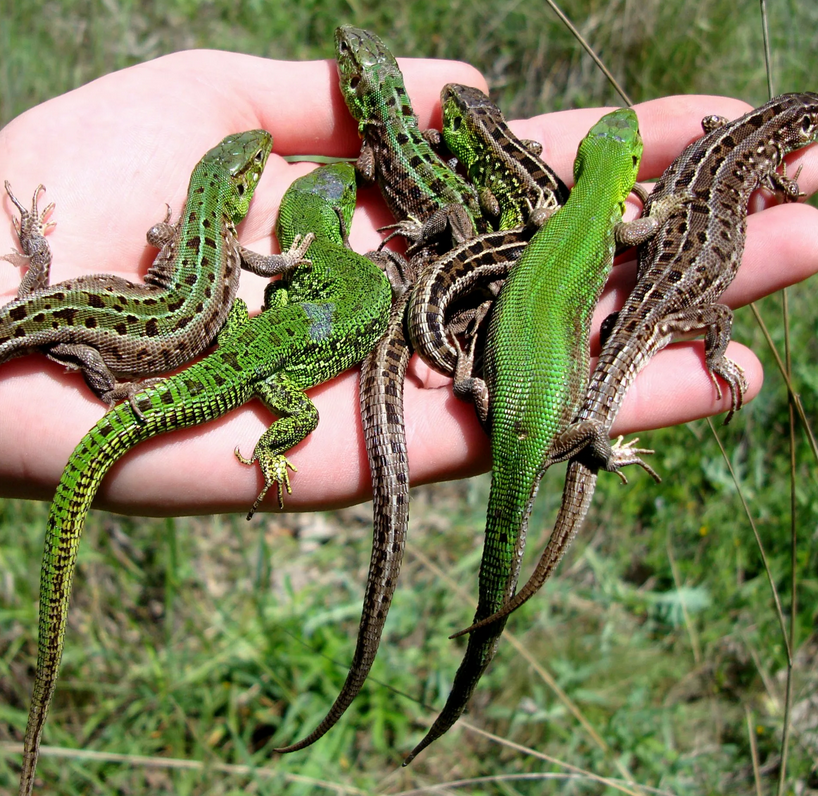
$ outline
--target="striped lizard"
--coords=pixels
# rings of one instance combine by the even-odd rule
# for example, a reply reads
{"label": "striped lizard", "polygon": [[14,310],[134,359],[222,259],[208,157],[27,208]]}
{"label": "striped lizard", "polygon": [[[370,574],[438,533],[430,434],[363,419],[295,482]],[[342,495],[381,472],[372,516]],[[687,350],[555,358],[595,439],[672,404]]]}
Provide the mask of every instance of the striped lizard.
{"label": "striped lizard", "polygon": [[36,350],[71,369],[81,370],[89,387],[109,406],[124,398],[131,398],[140,388],[139,381],[119,381],[119,377],[148,376],[172,370],[196,356],[209,345],[224,324],[238,287],[240,266],[265,277],[276,274],[302,261],[310,239],[296,240],[290,252],[264,257],[239,246],[236,225],[244,218],[272,147],[272,137],[264,130],[252,130],[228,136],[201,159],[191,175],[187,199],[177,225],[169,224],[170,214],[148,231],[148,242],[161,249],[141,285],[109,274],[85,275],[49,286],[50,248],[44,234],[50,223],[45,221],[53,205],[40,212],[37,206],[41,185],[35,191],[31,209],[27,211],[6,182],[6,190],[22,216],[15,224],[23,252],[5,256],[15,262],[28,262],[29,268],[16,298],[0,309],[0,363]]}

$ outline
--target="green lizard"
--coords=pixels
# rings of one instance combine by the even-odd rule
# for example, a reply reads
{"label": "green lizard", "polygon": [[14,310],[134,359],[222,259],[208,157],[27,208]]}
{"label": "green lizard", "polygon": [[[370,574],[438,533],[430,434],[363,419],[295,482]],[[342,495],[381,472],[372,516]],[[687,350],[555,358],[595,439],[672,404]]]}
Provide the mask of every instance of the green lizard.
{"label": "green lizard", "polygon": [[171,370],[190,360],[210,344],[225,321],[238,287],[240,266],[268,277],[302,260],[310,240],[295,240],[289,253],[263,257],[240,247],[235,226],[244,218],[272,147],[272,137],[264,130],[252,130],[228,136],[200,160],[191,176],[186,204],[175,227],[167,223],[171,214],[148,231],[148,241],[161,249],[141,285],[107,274],[86,275],[49,286],[50,248],[44,235],[47,216],[53,205],[38,213],[37,201],[41,186],[35,191],[31,211],[27,211],[5,184],[7,192],[22,214],[16,225],[23,253],[17,255],[30,265],[17,299],[0,308],[0,363],[37,350],[71,369],[81,370],[89,386],[108,406],[137,392],[140,382],[119,382],[118,377],[148,376]]}
{"label": "green lizard", "polygon": [[299,235],[316,234],[310,248],[311,266],[298,265],[268,290],[266,310],[249,320],[245,304],[238,299],[218,340],[219,348],[199,363],[133,396],[141,420],[127,403],[113,408],[87,433],[70,458],[57,489],[48,520],[41,578],[39,642],[36,676],[25,739],[20,795],[31,792],[42,730],[55,685],[63,647],[68,603],[78,547],[87,512],[106,471],[136,444],[167,431],[204,423],[258,397],[279,419],[261,436],[250,459],[237,455],[244,463],[259,462],[266,483],[249,514],[257,508],[269,487],[277,481],[280,506],[285,489],[290,492],[287,468],[293,469],[284,454],[317,427],[319,413],[303,390],[329,379],[361,360],[385,330],[391,295],[387,279],[372,262],[345,247],[346,229],[351,221],[355,200],[355,174],[351,165],[340,163],[318,169],[294,182],[282,200],[277,230],[281,246],[290,246]]}
{"label": "green lizard", "polygon": [[[390,316],[387,332],[363,363],[361,374],[361,415],[373,487],[373,546],[356,646],[347,679],[327,715],[310,734],[298,742],[275,751],[292,752],[312,744],[332,728],[362,688],[375,658],[401,567],[408,521],[409,473],[403,413],[404,382],[412,347],[406,336],[405,316],[410,299],[414,305],[423,305],[429,312],[421,311],[421,324],[431,317],[431,304],[440,292],[433,290],[416,302],[417,291],[405,284]],[[540,196],[544,207],[553,207],[562,202],[564,188],[555,174],[510,132],[499,111],[480,91],[464,89],[467,103],[479,100],[480,124],[467,123],[463,130],[471,137],[470,150],[481,163],[491,158],[510,161],[507,166],[477,171],[477,177],[491,175],[492,184],[505,203],[517,200],[527,218],[529,203],[525,197]],[[528,228],[502,232],[489,232],[466,240],[428,264],[421,272],[419,285],[431,282],[448,285],[456,279],[459,287],[448,295],[467,293],[472,284],[468,277],[458,279],[465,271],[484,282],[506,276],[509,264],[519,256],[533,231]],[[405,116],[400,115],[371,130],[371,149],[384,157],[391,151],[388,142],[380,146],[378,136],[413,146],[414,137],[401,129]],[[410,283],[418,261],[423,262],[426,255],[421,251],[404,271]],[[508,175],[509,186],[498,189],[496,175]],[[403,192],[406,197],[425,197],[424,190]],[[442,310],[436,315],[442,323],[448,301],[441,301]],[[376,101],[362,96],[362,105],[378,105]],[[442,337],[448,338],[454,329],[451,321]],[[468,307],[464,319],[471,324],[474,316]],[[477,189],[483,194],[488,184],[477,182]],[[374,76],[369,76],[369,87],[377,86]],[[387,164],[382,170],[388,174],[395,169]],[[531,170],[520,170],[520,163]]]}
{"label": "green lizard", "polygon": [[732,310],[717,301],[736,275],[744,248],[748,204],[751,193],[761,186],[778,194],[786,201],[796,201],[800,196],[797,182],[776,171],[787,153],[818,140],[818,93],[784,94],[733,121],[711,116],[703,119],[704,136],[688,146],[664,172],[644,206],[647,213],[675,196],[696,197],[677,205],[654,236],[638,250],[638,281],[622,309],[609,319],[613,321],[578,416],[555,444],[555,461],[571,456],[559,513],[551,537],[531,578],[499,611],[462,632],[469,632],[505,617],[533,596],[553,572],[582,524],[593,496],[599,469],[617,471],[625,464],[638,463],[653,473],[638,457],[639,449],[610,445],[609,433],[630,385],[652,356],[678,337],[705,334],[705,363],[721,396],[716,374],[730,386],[732,402],[725,424],[742,404],[746,385],[742,370],[724,355],[731,335]]}
{"label": "green lizard", "polygon": [[398,221],[393,232],[406,237],[417,250],[449,234],[455,243],[465,240],[485,228],[476,191],[470,184],[449,168],[435,152],[421,132],[406,91],[402,74],[393,55],[377,36],[360,28],[341,26],[335,32],[336,54],[340,88],[348,108],[358,124],[363,145],[356,166],[361,177],[368,182],[377,180],[387,206]]}
{"label": "green lizard", "polygon": [[[493,463],[484,552],[480,570],[477,621],[494,612],[508,600],[516,584],[527,521],[546,459],[555,439],[570,424],[582,399],[589,372],[589,343],[591,316],[612,264],[616,241],[623,238],[622,216],[626,199],[635,183],[643,148],[635,113],[627,108],[605,115],[581,142],[574,166],[575,185],[567,202],[534,237],[510,273],[496,303],[489,324],[484,367],[490,403],[487,410]],[[464,710],[476,684],[493,657],[505,622],[501,621],[472,633],[445,707],[424,738],[405,759],[405,764],[452,726]],[[485,390],[474,389],[475,400],[484,400]]]}
{"label": "green lizard", "polygon": [[442,135],[447,147],[465,168],[470,179],[479,189],[480,206],[485,214],[498,218],[498,229],[507,230],[530,223],[537,228],[568,199],[568,189],[552,169],[538,157],[543,147],[537,142],[520,140],[512,133],[499,109],[483,92],[475,88],[458,84],[447,84],[440,93],[443,120]]}

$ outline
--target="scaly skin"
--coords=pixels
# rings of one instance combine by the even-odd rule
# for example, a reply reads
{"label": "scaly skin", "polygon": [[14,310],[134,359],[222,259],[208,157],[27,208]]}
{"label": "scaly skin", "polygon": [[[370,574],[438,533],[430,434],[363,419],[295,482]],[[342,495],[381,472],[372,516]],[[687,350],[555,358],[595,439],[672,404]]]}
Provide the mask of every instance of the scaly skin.
{"label": "scaly skin", "polygon": [[[513,263],[517,260],[533,234],[567,199],[568,189],[555,173],[539,156],[539,143],[519,140],[509,128],[499,108],[480,90],[459,84],[447,84],[441,92],[444,142],[465,167],[479,194],[484,213],[498,218],[500,231],[479,236],[438,259],[420,275],[409,306],[408,328],[413,345],[427,363],[444,373],[453,375],[455,394],[466,398],[472,394],[472,374],[475,352],[480,342],[480,326]],[[476,287],[492,294],[477,307],[464,312],[461,307],[456,322],[448,314]],[[461,350],[455,338],[466,321],[470,322],[471,345],[466,353]]]}
{"label": "scaly skin", "polygon": [[[406,371],[413,347],[404,332],[408,302],[418,303],[410,286],[416,264],[425,260],[422,252],[409,268],[410,273],[391,314],[387,332],[362,364],[360,394],[362,423],[373,486],[374,519],[373,546],[355,652],[348,676],[328,714],[308,737],[275,751],[286,753],[303,749],[319,739],[334,726],[359,693],[374,662],[400,570],[407,531],[409,506],[409,473],[404,424],[403,395]],[[437,317],[443,327],[447,307],[474,284],[504,277],[510,263],[518,257],[531,233],[521,230],[485,234],[470,238],[426,266],[420,279],[426,283],[446,284],[447,295]],[[426,142],[420,137],[410,109],[411,126],[405,127],[401,116],[372,129],[370,134],[375,140],[374,151],[387,155],[396,141],[409,142],[401,161],[414,162],[415,146],[427,148]],[[383,91],[370,98],[354,78],[364,76],[365,85],[378,84],[357,62],[346,63],[339,43],[339,69],[343,91],[363,107],[380,104]],[[375,37],[353,29],[339,29],[338,42],[354,42],[360,38],[371,62],[384,65],[383,83],[394,84],[395,62]],[[487,151],[487,157],[513,158],[524,148],[507,128],[485,126],[480,129],[497,131],[498,137],[474,141],[474,151]],[[551,193],[554,178],[549,168],[536,165],[536,175],[515,181],[502,193],[512,198],[521,185],[529,186],[534,179],[550,206],[561,200]],[[437,188],[434,181],[408,194],[421,197]],[[401,80],[396,97],[408,106]],[[450,346],[450,327],[440,334]],[[423,179],[427,171],[419,171],[410,179]],[[516,173],[514,167],[500,173]],[[356,118],[364,111],[352,111]],[[354,82],[354,86],[347,86],[345,80]],[[405,212],[400,205],[394,212]],[[498,109],[493,116],[502,118]],[[400,168],[390,166],[389,173]],[[441,295],[431,287],[435,296]]]}
{"label": "scaly skin", "polygon": [[478,189],[483,214],[499,218],[498,229],[507,230],[529,223],[539,226],[568,199],[568,189],[551,168],[539,158],[541,147],[538,143],[521,141],[511,131],[498,107],[479,89],[458,84],[447,84],[440,93],[443,119],[442,135],[447,147],[464,166],[471,181]]}
{"label": "scaly skin", "polygon": [[[589,370],[589,343],[591,316],[612,264],[615,247],[615,230],[621,222],[625,201],[634,186],[642,151],[636,116],[631,110],[618,110],[602,118],[580,144],[574,167],[575,185],[566,204],[539,230],[507,278],[490,318],[485,355],[486,384],[491,401],[488,413],[493,464],[483,557],[480,570],[477,621],[494,612],[510,597],[516,584],[528,519],[542,473],[542,467],[557,436],[568,427],[582,400]],[[407,757],[405,764],[451,727],[463,711],[475,687],[493,656],[505,623],[501,620],[470,635],[468,646],[445,707],[425,737]]]}
{"label": "scaly skin", "polygon": [[[356,119],[363,142],[357,167],[364,180],[377,180],[386,203],[398,222],[395,229],[420,248],[440,239],[447,231],[457,243],[485,229],[477,195],[473,187],[448,167],[434,151],[421,133],[405,88],[402,74],[395,59],[381,40],[370,32],[350,26],[341,26],[335,32],[336,54],[341,92],[352,115]],[[443,250],[451,246],[447,240]]]}
{"label": "scaly skin", "polygon": [[250,460],[237,455],[244,463],[258,460],[267,483],[252,510],[276,481],[281,504],[285,487],[289,491],[286,452],[317,427],[318,413],[304,390],[329,379],[360,361],[385,330],[391,295],[387,279],[372,262],[345,247],[337,208],[348,226],[355,202],[355,175],[351,166],[341,163],[319,169],[293,183],[283,198],[277,233],[282,246],[297,244],[301,237],[316,233],[310,249],[312,266],[296,265],[280,287],[276,284],[267,292],[268,307],[258,316],[248,320],[245,305],[239,300],[219,338],[219,349],[198,363],[135,396],[134,400],[144,419],[139,420],[127,403],[114,408],[93,427],[76,448],[63,473],[48,519],[41,580],[39,641],[37,670],[25,741],[20,794],[31,793],[42,729],[55,685],[63,646],[69,597],[79,541],[89,507],[107,470],[135,445],[158,434],[207,422],[257,397],[279,418],[261,437]]}
{"label": "scaly skin", "polygon": [[12,217],[22,251],[4,255],[0,259],[4,259],[15,265],[28,267],[18,289],[18,297],[24,296],[38,289],[48,286],[52,258],[50,246],[45,235],[48,229],[55,226],[56,222],[47,220],[55,207],[54,202],[50,203],[40,212],[38,208],[39,193],[46,189],[41,184],[35,189],[30,210],[25,207],[13,193],[9,183],[6,179],[4,186],[10,199],[20,212],[20,218]]}
{"label": "scaly skin", "polygon": [[[404,316],[416,265],[456,242],[471,238],[484,224],[475,190],[440,159],[420,131],[396,60],[377,36],[359,28],[346,26],[337,28],[335,38],[340,90],[353,117],[357,120],[363,144],[356,168],[365,181],[377,180],[386,203],[398,222],[392,229],[409,240],[417,257],[411,265],[401,261],[405,273],[392,276],[398,296],[385,333],[362,364],[360,398],[362,421],[373,486],[374,508],[373,552],[357,643],[350,671],[340,693],[327,715],[311,734],[295,743],[275,750],[283,754],[308,747],[332,728],[359,692],[374,661],[402,561],[408,513],[408,472],[403,415],[403,379],[412,350],[404,334]],[[382,261],[387,271],[394,265],[385,256]]]}
{"label": "scaly skin", "polygon": [[435,260],[422,271],[413,288],[407,316],[407,324],[413,348],[427,364],[446,375],[455,375],[462,358],[462,352],[455,338],[456,333],[461,332],[464,320],[472,322],[477,318],[474,314],[462,313],[455,324],[452,318],[452,310],[464,296],[469,296],[478,288],[484,287],[490,292],[496,292],[507,276],[511,267],[518,259],[528,244],[530,236],[517,229],[486,233],[470,240]]}
{"label": "scaly skin", "polygon": [[262,257],[239,247],[235,226],[244,218],[272,147],[272,136],[261,129],[230,135],[203,157],[191,175],[186,203],[178,224],[159,223],[148,232],[148,241],[162,248],[141,285],[107,274],[88,275],[47,286],[51,252],[45,237],[45,218],[53,204],[40,214],[37,209],[38,188],[28,212],[5,186],[22,215],[17,230],[29,268],[18,298],[0,308],[0,362],[37,351],[72,369],[80,369],[92,390],[109,405],[136,392],[138,383],[118,381],[119,377],[149,376],[171,370],[188,361],[209,346],[225,322],[238,288],[240,265],[264,276],[278,273],[303,257],[303,246],[287,254]]}
{"label": "scaly skin", "polygon": [[741,369],[724,355],[732,327],[732,310],[717,301],[737,273],[744,249],[748,203],[751,193],[761,186],[777,192],[786,201],[796,201],[800,194],[796,182],[777,172],[785,154],[818,140],[818,93],[784,94],[731,122],[712,116],[702,121],[706,135],[688,146],[663,174],[645,205],[646,214],[677,196],[686,200],[676,205],[656,235],[638,249],[638,281],[623,308],[612,318],[615,322],[605,342],[577,418],[558,443],[553,462],[571,456],[561,505],[553,532],[533,574],[523,588],[497,612],[462,633],[501,620],[533,596],[552,574],[583,522],[592,499],[599,469],[617,472],[625,464],[645,464],[637,458],[638,448],[610,446],[609,433],[628,388],[653,355],[677,338],[705,333],[705,361],[720,396],[716,375],[727,381],[733,402],[725,424],[742,404],[746,386]]}

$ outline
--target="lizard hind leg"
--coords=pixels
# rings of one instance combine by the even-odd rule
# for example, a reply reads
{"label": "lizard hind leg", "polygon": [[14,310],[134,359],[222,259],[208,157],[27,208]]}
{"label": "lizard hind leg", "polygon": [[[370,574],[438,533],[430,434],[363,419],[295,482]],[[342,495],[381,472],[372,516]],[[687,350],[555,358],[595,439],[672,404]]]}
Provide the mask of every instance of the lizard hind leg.
{"label": "lizard hind leg", "polygon": [[667,316],[663,322],[663,334],[675,340],[685,339],[705,333],[705,363],[716,391],[717,400],[721,400],[722,390],[715,376],[720,376],[727,384],[731,393],[731,406],[724,421],[725,425],[729,423],[733,416],[743,405],[748,386],[747,381],[742,368],[726,356],[726,350],[731,338],[733,315],[732,309],[723,304],[713,304],[706,307],[689,308]]}
{"label": "lizard hind leg", "polygon": [[35,190],[30,210],[26,209],[13,193],[9,182],[5,181],[5,189],[10,199],[20,212],[20,218],[13,217],[13,222],[23,252],[14,251],[0,257],[18,267],[26,265],[29,269],[21,281],[17,295],[23,297],[37,290],[48,286],[50,277],[50,269],[52,257],[50,246],[44,234],[51,228],[56,226],[56,222],[47,220],[56,206],[52,201],[41,212],[38,208],[39,194],[46,189],[40,183]]}
{"label": "lizard hind leg", "polygon": [[317,409],[307,395],[285,374],[279,373],[257,386],[254,391],[268,409],[279,418],[259,439],[250,458],[245,458],[237,447],[234,452],[238,460],[244,464],[251,465],[258,460],[265,484],[247,515],[249,521],[261,504],[272,484],[278,484],[278,497],[279,509],[284,507],[284,492],[291,493],[288,468],[296,473],[297,468],[291,464],[284,454],[311,433],[317,426],[319,418]]}

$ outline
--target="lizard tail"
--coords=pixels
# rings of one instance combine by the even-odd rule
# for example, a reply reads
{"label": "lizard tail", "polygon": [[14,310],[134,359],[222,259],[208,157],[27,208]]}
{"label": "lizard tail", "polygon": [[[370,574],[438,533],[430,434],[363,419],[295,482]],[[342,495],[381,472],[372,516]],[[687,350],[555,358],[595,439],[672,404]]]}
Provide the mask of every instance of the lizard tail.
{"label": "lizard tail", "polygon": [[[497,611],[513,593],[517,582],[530,514],[539,484],[538,476],[527,495],[515,494],[508,489],[508,483],[493,471],[487,514],[486,538],[479,578],[480,584],[478,605],[475,615],[475,623]],[[507,620],[503,618],[470,634],[465,654],[456,673],[451,690],[443,709],[425,736],[404,760],[403,765],[408,765],[424,749],[450,729],[465,710],[473,692],[494,656]]]}
{"label": "lizard tail", "polygon": [[373,548],[353,661],[343,686],[327,715],[309,735],[294,744],[273,749],[280,754],[302,750],[315,742],[334,726],[361,690],[374,661],[397,582],[403,557],[409,509],[409,477],[403,407],[405,376],[412,349],[403,332],[403,320],[410,290],[392,308],[388,330],[362,364],[360,387],[361,416],[373,485],[374,517]]}
{"label": "lizard tail", "polygon": [[79,544],[87,515],[102,480],[113,464],[138,443],[170,430],[202,423],[221,415],[242,401],[237,395],[240,388],[228,386],[220,390],[219,400],[206,405],[194,399],[192,391],[202,392],[202,382],[217,390],[203,362],[134,396],[133,402],[120,404],[109,411],[82,439],[70,457],[57,488],[48,519],[41,573],[38,653],[32,699],[24,741],[23,766],[18,796],[29,796],[32,790],[41,737],[48,710],[55,688],[63,650],[69,602]]}
{"label": "lizard tail", "polygon": [[454,680],[450,694],[443,709],[424,737],[414,748],[404,760],[403,766],[409,765],[419,753],[449,730],[463,713],[477,684],[493,658],[507,620],[503,618],[489,626],[476,631],[470,635],[466,652]]}
{"label": "lizard tail", "polygon": [[107,413],[85,436],[71,455],[58,486],[48,517],[41,575],[38,653],[34,686],[24,742],[23,763],[19,794],[27,796],[31,793],[44,723],[55,688],[64,646],[68,607],[79,543],[88,511],[104,476],[115,462],[139,439],[142,426],[136,418],[129,404],[121,404]]}
{"label": "lizard tail", "polygon": [[549,541],[534,571],[525,585],[501,608],[493,614],[450,636],[453,639],[485,627],[506,617],[535,595],[554,571],[581,527],[592,500],[598,473],[576,460],[572,460],[568,467],[561,506]]}

